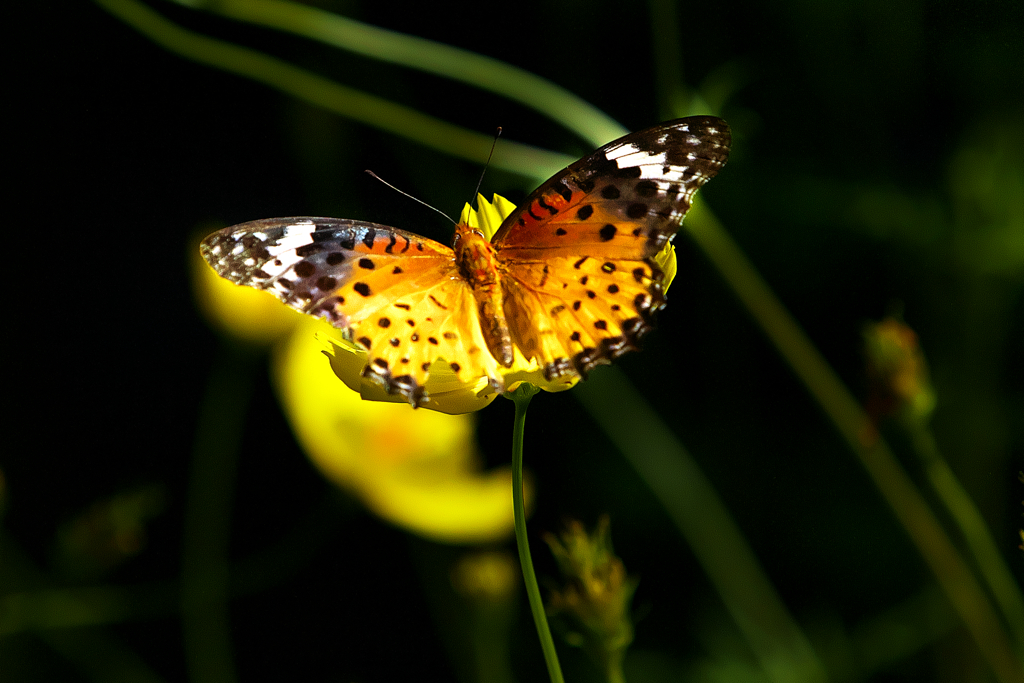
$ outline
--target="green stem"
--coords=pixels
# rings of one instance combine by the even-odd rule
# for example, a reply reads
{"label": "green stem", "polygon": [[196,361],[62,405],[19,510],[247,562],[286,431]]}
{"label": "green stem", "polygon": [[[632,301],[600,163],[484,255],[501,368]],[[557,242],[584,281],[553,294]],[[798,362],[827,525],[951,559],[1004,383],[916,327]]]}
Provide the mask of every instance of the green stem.
{"label": "green stem", "polygon": [[522,476],[523,454],[523,439],[526,413],[531,399],[539,390],[536,386],[524,382],[516,390],[506,394],[515,403],[515,413],[513,435],[513,458],[512,475],[515,530],[522,571],[530,606],[552,683],[565,683],[563,678],[532,562],[527,536]]}

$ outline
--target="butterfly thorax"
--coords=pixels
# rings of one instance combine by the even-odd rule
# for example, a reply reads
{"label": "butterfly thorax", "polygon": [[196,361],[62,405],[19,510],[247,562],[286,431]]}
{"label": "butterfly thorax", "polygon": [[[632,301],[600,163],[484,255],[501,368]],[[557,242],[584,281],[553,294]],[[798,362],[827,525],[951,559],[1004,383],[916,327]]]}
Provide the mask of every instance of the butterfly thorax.
{"label": "butterfly thorax", "polygon": [[461,276],[471,287],[478,306],[483,335],[494,358],[504,366],[511,367],[513,360],[512,342],[503,307],[503,290],[501,282],[501,271],[494,247],[480,232],[461,222],[456,228],[453,244],[456,262]]}

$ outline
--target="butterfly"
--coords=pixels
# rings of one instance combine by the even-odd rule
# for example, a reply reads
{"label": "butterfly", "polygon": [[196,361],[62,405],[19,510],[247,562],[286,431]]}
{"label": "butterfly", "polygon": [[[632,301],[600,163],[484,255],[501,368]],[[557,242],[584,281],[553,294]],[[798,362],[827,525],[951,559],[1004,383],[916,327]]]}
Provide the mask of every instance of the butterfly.
{"label": "butterfly", "polygon": [[319,217],[297,217],[256,220],[220,230],[203,240],[200,253],[218,274],[235,283],[269,291],[292,308],[328,321],[368,354],[362,374],[418,406],[429,400],[425,385],[433,362],[443,359],[461,381],[486,377],[493,390],[504,390],[503,372],[517,361],[534,362],[548,381],[585,377],[590,370],[637,348],[639,339],[652,328],[654,315],[665,305],[664,275],[653,258],[674,238],[697,190],[726,164],[732,135],[726,122],[713,116],[695,116],[670,121],[617,139],[567,167],[539,187],[505,219],[491,240],[465,223],[457,224],[451,247],[399,229],[362,221]]}

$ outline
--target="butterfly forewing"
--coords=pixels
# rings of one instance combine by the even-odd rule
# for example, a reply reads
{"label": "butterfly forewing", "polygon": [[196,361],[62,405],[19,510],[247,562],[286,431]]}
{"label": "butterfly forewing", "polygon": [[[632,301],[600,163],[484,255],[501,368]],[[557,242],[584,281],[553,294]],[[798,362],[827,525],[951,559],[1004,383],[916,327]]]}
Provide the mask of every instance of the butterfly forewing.
{"label": "butterfly forewing", "polygon": [[460,378],[490,377],[501,382],[483,340],[469,285],[459,278],[451,249],[428,239],[383,225],[329,218],[301,217],[259,220],[227,228],[208,237],[201,245],[201,254],[218,273],[233,282],[271,292],[289,306],[317,317],[325,318],[368,352],[367,375],[379,380],[389,391],[401,393],[415,404],[421,402],[430,364],[439,357],[448,360]]}
{"label": "butterfly forewing", "polygon": [[447,262],[453,257],[451,249],[423,237],[378,224],[322,217],[291,217],[252,221],[220,230],[205,239],[200,248],[204,258],[218,274],[235,283],[269,291],[290,306],[304,312],[316,314],[322,309],[326,312],[328,301],[339,283],[351,282],[355,284],[390,265],[394,267],[400,262],[406,267],[418,260],[420,269]]}
{"label": "butterfly forewing", "polygon": [[694,193],[725,164],[731,136],[726,122],[714,117],[693,117],[674,121],[616,140],[565,169],[539,188],[503,224],[493,239],[498,259],[505,269],[506,304],[513,341],[527,357],[537,358],[549,377],[579,374],[635,348],[640,337],[650,329],[654,313],[663,306],[662,274],[653,259],[677,233]]}
{"label": "butterfly forewing", "polygon": [[696,191],[722,168],[728,156],[731,135],[727,124],[719,118],[702,116],[679,119],[627,136],[608,144],[558,173],[529,196],[522,206],[505,220],[492,240],[502,260],[518,261],[549,258],[562,252],[568,255],[613,256],[641,259],[656,254],[678,230]]}

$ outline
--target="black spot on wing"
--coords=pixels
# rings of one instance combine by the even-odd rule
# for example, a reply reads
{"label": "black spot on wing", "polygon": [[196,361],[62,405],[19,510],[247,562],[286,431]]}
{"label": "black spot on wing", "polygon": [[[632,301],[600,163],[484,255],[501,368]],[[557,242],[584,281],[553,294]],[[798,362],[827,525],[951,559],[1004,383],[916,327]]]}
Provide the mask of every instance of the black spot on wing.
{"label": "black spot on wing", "polygon": [[558,181],[553,187],[554,190],[560,194],[567,203],[572,200],[573,193],[572,189],[568,187],[563,179]]}
{"label": "black spot on wing", "polygon": [[658,185],[650,180],[642,180],[636,184],[634,189],[637,195],[644,198],[650,198],[655,196],[658,191]]}
{"label": "black spot on wing", "polygon": [[639,219],[648,214],[648,204],[637,202],[629,205],[626,210],[627,216],[632,219]]}

